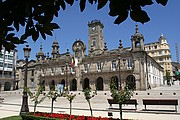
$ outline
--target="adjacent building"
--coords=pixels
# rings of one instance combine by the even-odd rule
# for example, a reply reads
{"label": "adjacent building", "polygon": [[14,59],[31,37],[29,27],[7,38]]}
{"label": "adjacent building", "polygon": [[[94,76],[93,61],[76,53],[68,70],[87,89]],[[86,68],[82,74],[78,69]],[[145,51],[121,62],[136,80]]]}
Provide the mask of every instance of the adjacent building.
{"label": "adjacent building", "polygon": [[[173,70],[172,65],[171,54],[169,45],[166,39],[163,35],[162,33],[158,40],[158,42],[151,43],[147,44],[145,44],[145,50],[148,54],[150,56],[161,65],[164,69],[163,75],[165,84],[167,83],[165,82],[167,79],[167,74],[168,74],[172,77],[173,77],[173,72],[172,68]],[[171,80],[172,83],[172,78]]]}
{"label": "adjacent building", "polygon": [[6,51],[4,47],[3,46],[0,52],[0,91],[7,91],[11,90],[16,89],[17,82],[15,76],[16,65],[17,57],[17,50]]}
{"label": "adjacent building", "polygon": [[[94,90],[99,90],[103,91],[109,90],[109,84],[114,80],[118,88],[123,87],[127,85],[129,88],[137,90],[146,90],[149,86],[154,87],[159,86],[163,84],[163,67],[157,62],[146,52],[144,42],[144,36],[139,33],[138,26],[136,26],[135,30],[135,34],[132,35],[129,41],[133,45],[129,47],[123,47],[122,41],[120,39],[118,48],[113,49],[108,51],[108,49],[103,36],[103,31],[104,25],[98,20],[95,20],[88,22],[88,45],[85,45],[81,39],[76,39],[72,46],[73,53],[70,53],[68,49],[65,53],[60,53],[59,49],[60,47],[57,40],[54,40],[51,53],[44,54],[42,45],[40,45],[40,49],[36,56],[36,60],[29,61],[28,66],[28,88],[36,88],[39,86],[44,86],[45,90],[54,89],[58,86],[65,87],[72,91],[80,90],[80,91],[86,88],[91,88]],[[17,66],[19,86],[23,87],[23,81],[24,61],[19,59]],[[88,50],[88,54],[86,54],[86,50]]]}

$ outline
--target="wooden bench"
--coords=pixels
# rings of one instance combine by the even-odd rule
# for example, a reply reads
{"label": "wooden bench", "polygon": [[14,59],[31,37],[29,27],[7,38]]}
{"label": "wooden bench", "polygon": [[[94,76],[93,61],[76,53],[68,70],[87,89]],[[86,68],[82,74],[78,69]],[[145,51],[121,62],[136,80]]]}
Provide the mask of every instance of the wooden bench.
{"label": "wooden bench", "polygon": [[145,105],[145,110],[147,110],[146,105],[174,105],[175,106],[175,110],[177,113],[177,109],[178,101],[177,99],[143,99],[142,102],[143,100],[143,105]]}
{"label": "wooden bench", "polygon": [[[130,104],[131,105],[135,105],[135,110],[137,110],[137,106],[138,104],[136,99],[131,99],[124,104],[126,105]],[[112,104],[119,104],[117,102],[112,99],[107,99],[109,104],[110,104],[110,107],[112,107]]]}

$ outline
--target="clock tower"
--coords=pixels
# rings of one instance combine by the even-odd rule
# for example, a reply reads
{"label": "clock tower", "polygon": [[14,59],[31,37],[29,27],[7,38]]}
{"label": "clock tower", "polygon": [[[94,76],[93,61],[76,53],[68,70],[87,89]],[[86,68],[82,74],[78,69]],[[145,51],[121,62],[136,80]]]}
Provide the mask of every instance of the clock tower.
{"label": "clock tower", "polygon": [[92,52],[92,48],[93,50],[93,54],[98,55],[96,54],[101,54],[103,52],[104,46],[104,40],[103,31],[104,25],[98,20],[93,20],[90,22],[88,22],[88,25],[89,29],[88,27],[89,32],[88,39],[88,54],[91,54]]}

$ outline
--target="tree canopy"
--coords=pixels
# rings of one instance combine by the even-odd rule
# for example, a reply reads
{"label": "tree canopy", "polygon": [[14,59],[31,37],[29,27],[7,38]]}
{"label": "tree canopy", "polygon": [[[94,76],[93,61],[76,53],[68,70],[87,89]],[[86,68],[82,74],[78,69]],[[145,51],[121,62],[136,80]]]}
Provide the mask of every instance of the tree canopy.
{"label": "tree canopy", "polygon": [[[0,0],[0,50],[3,45],[8,51],[13,49],[19,44],[24,44],[26,41],[26,39],[31,36],[33,41],[36,41],[39,37],[41,35],[43,39],[46,39],[47,34],[48,35],[52,36],[52,31],[60,28],[57,23],[53,23],[52,21],[54,17],[58,17],[58,12],[61,10],[65,10],[67,5],[73,6],[74,2],[79,2],[79,6],[82,13],[85,9],[86,5],[86,3],[93,4],[97,4],[97,10],[102,9],[105,5],[109,4],[109,15],[116,18],[114,22],[115,24],[119,24],[126,20],[129,15],[132,20],[137,22],[144,23],[150,21],[150,19],[147,13],[142,8],[142,7],[153,4],[153,0],[78,0],[24,0]],[[20,36],[16,36],[15,33],[19,32],[19,29],[21,25],[25,30],[24,34]],[[164,6],[167,4],[168,0],[154,0],[155,2]]]}

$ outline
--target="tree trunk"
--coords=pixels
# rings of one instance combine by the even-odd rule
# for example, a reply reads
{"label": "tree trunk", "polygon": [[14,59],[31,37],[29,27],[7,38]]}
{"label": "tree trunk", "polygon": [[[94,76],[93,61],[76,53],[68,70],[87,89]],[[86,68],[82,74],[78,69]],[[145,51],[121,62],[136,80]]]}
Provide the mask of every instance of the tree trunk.
{"label": "tree trunk", "polygon": [[54,100],[52,98],[51,110],[51,116],[53,112],[53,104]]}
{"label": "tree trunk", "polygon": [[93,115],[91,105],[89,99],[88,101],[89,106],[91,113],[91,117],[93,117]]}
{"label": "tree trunk", "polygon": [[37,105],[38,104],[34,103],[34,116],[35,114]]}
{"label": "tree trunk", "polygon": [[71,116],[72,104],[71,100],[70,103],[70,116]]}
{"label": "tree trunk", "polygon": [[120,120],[122,120],[122,105],[123,104],[119,103],[120,115]]}

